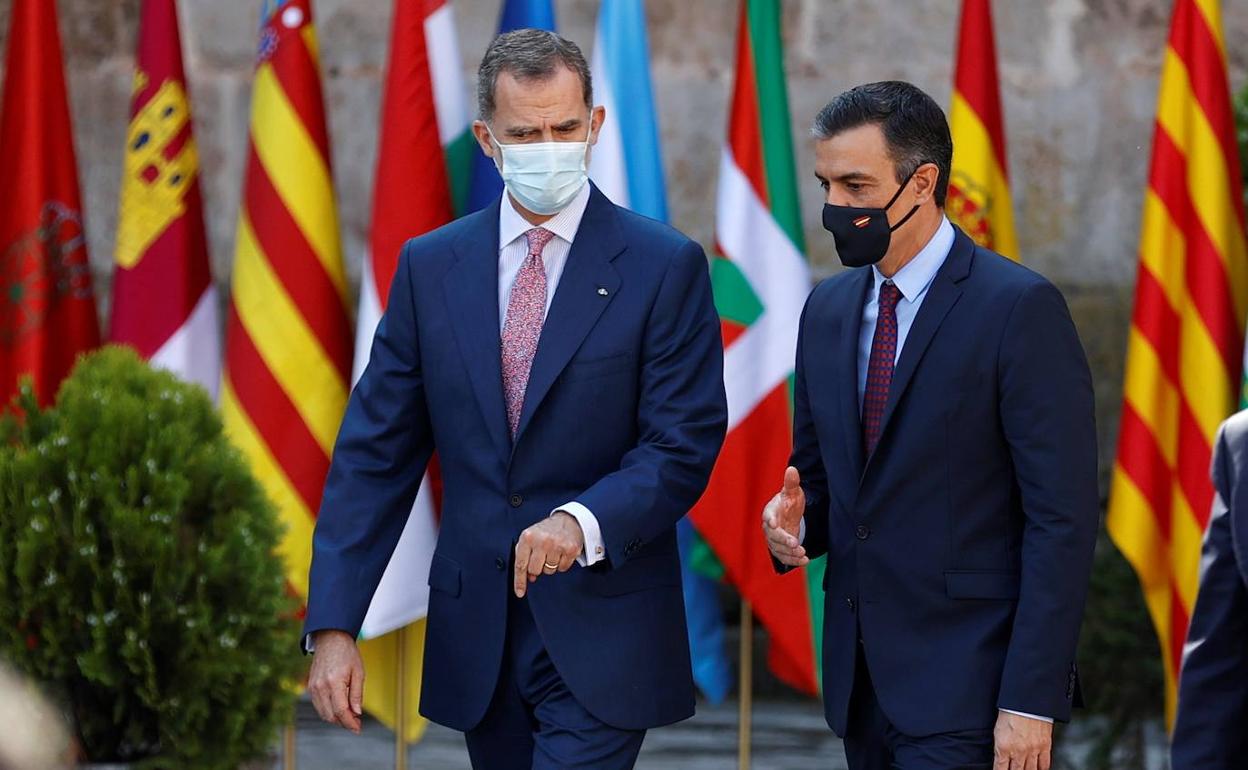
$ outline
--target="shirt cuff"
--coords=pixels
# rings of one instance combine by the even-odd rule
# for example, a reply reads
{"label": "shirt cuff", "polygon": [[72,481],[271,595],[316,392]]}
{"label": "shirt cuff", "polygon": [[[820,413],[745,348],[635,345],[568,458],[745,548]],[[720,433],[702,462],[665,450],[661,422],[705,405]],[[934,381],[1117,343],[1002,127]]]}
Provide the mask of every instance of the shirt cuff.
{"label": "shirt cuff", "polygon": [[1052,724],[1054,721],[1054,718],[1035,715],[1009,709],[998,709],[1002,712],[1007,713]]}
{"label": "shirt cuff", "polygon": [[315,652],[314,637],[312,633],[309,633],[304,635],[303,644],[303,652],[306,654],[310,654]]}
{"label": "shirt cuff", "polygon": [[552,511],[551,516],[561,511],[572,516],[578,523],[583,533],[584,547],[582,553],[577,556],[576,563],[583,567],[592,566],[605,558],[606,554],[605,546],[598,521],[592,512],[582,504],[575,502],[570,502]]}
{"label": "shirt cuff", "polygon": [[804,517],[799,521],[799,531],[798,536],[799,544],[804,543],[806,532],[806,523]]}

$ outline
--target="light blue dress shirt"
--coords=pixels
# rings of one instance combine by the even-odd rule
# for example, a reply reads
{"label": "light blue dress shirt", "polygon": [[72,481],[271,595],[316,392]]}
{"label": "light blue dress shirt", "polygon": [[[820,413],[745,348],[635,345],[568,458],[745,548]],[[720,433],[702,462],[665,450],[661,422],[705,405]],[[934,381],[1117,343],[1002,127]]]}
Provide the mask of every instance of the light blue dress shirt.
{"label": "light blue dress shirt", "polygon": [[[901,292],[896,311],[898,330],[895,365],[901,354],[909,331],[932,282],[951,250],[955,239],[955,231],[948,219],[942,217],[942,222],[935,233],[915,257],[898,271],[891,279]],[[879,311],[879,294],[882,283],[887,280],[876,266],[872,266],[874,280],[864,304],[858,352],[858,402],[861,410],[864,398],[871,350]]]}

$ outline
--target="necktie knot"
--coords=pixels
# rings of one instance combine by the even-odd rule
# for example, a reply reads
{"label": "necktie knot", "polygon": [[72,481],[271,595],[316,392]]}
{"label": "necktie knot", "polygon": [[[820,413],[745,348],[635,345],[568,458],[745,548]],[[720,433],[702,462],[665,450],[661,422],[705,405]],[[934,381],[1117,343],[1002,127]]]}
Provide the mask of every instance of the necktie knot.
{"label": "necktie knot", "polygon": [[881,286],[879,303],[882,310],[895,311],[902,295],[900,290],[892,280],[886,280]]}
{"label": "necktie knot", "polygon": [[528,246],[528,257],[541,257],[544,247],[554,238],[554,233],[544,228],[537,227],[529,230],[525,233]]}

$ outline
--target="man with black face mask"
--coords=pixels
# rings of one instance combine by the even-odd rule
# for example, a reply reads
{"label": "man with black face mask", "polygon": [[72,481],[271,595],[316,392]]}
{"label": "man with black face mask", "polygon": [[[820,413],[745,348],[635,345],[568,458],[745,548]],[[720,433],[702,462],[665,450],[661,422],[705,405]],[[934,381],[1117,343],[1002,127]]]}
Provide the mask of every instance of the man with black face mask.
{"label": "man with black face mask", "polygon": [[1048,280],[976,244],[948,221],[943,212],[953,147],[945,116],[929,96],[908,83],[884,82],[857,87],[835,98],[817,115],[815,175],[827,195],[822,219],[848,269],[819,285],[806,303],[797,347],[793,454],[780,491],[763,510],[764,535],[779,569],[786,570],[827,554],[823,680],[826,718],[844,741],[850,768],[1048,770],[1053,722],[1068,720],[1079,689],[1074,657],[1087,589],[1098,518],[1097,456],[1091,376],[1063,296]]}

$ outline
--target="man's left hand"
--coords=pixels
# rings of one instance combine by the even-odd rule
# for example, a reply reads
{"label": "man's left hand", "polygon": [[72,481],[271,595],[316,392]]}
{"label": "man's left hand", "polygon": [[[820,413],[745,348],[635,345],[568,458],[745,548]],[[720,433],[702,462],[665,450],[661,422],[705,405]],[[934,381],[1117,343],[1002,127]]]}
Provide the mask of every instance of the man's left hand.
{"label": "man's left hand", "polygon": [[1050,770],[1053,724],[1046,721],[1001,711],[994,730],[994,770]]}
{"label": "man's left hand", "polygon": [[571,515],[563,511],[558,511],[549,517],[523,531],[515,548],[514,590],[517,597],[523,598],[527,590],[527,584],[536,581],[539,576],[555,574],[569,570],[584,548],[584,535],[577,520]]}

